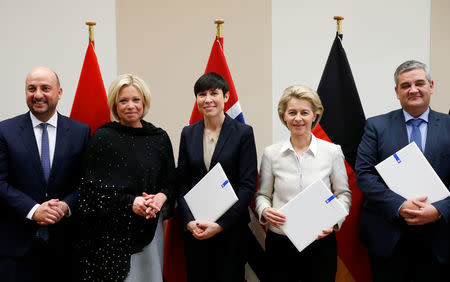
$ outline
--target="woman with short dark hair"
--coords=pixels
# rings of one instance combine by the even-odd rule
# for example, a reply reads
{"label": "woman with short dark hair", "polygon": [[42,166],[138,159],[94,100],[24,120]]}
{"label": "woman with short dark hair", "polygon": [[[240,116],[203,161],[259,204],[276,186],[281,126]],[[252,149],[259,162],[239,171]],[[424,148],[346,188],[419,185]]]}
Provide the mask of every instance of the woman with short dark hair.
{"label": "woman with short dark hair", "polygon": [[[248,207],[253,196],[257,178],[257,159],[253,131],[251,127],[233,119],[224,113],[224,105],[228,100],[229,96],[228,85],[223,77],[215,73],[206,73],[199,78],[195,84],[194,89],[198,108],[204,119],[183,129],[181,136],[177,171],[180,191],[179,200],[181,217],[185,229],[184,236],[186,262],[187,280],[192,282],[211,281],[244,281],[244,269],[246,261],[246,233],[249,220]],[[183,197],[217,163],[221,164],[238,198],[237,202],[215,222],[195,220]]]}

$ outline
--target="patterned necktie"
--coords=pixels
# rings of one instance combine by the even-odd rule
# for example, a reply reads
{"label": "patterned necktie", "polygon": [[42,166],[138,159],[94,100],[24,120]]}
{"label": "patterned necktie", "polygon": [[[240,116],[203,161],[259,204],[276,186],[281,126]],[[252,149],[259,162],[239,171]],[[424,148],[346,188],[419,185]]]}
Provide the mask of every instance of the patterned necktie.
{"label": "patterned necktie", "polygon": [[41,153],[41,162],[44,174],[45,179],[47,182],[49,177],[50,171],[50,164],[49,145],[49,141],[47,128],[48,124],[46,123],[41,123],[42,131]]}
{"label": "patterned necktie", "polygon": [[425,121],[420,118],[416,119],[412,119],[407,122],[412,126],[412,130],[410,138],[410,143],[413,142],[417,143],[416,144],[423,153],[422,142],[422,138],[421,133],[419,128],[422,123],[423,122]]}

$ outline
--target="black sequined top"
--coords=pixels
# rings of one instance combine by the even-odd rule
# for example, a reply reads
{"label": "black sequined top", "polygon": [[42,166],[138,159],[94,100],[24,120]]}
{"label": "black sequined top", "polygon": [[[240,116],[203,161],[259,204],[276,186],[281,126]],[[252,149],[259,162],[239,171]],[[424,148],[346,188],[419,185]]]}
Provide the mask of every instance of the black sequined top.
{"label": "black sequined top", "polygon": [[136,215],[132,210],[132,205],[135,198],[145,192],[149,194],[164,193],[168,198],[161,211],[163,218],[167,218],[172,212],[175,196],[173,151],[169,137],[165,131],[149,123],[142,120],[143,128],[135,128],[124,126],[116,122],[107,123],[96,131],[88,144],[84,159],[78,204],[76,210],[80,219],[80,237],[79,246],[81,261],[81,275],[83,281],[124,281],[129,271],[131,254],[138,252],[145,246],[150,243],[153,238],[158,218],[148,220],[141,216]]}

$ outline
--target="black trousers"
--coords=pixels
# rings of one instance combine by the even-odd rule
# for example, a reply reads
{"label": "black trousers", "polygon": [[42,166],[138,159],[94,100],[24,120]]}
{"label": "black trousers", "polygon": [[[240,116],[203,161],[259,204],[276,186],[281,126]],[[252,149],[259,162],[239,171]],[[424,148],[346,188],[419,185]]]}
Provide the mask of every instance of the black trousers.
{"label": "black trousers", "polygon": [[296,281],[325,281],[334,282],[337,269],[337,245],[334,232],[322,239],[315,241],[300,253],[286,236],[277,234],[269,230],[266,235],[265,272],[264,282],[277,282],[281,281],[285,282]]}
{"label": "black trousers", "polygon": [[240,225],[217,234],[213,237],[205,240],[196,240],[189,231],[184,232],[184,242],[186,261],[187,282],[209,282],[213,281],[218,282],[243,282],[245,275],[245,264],[247,259],[246,250],[246,225]]}
{"label": "black trousers", "polygon": [[373,282],[387,282],[391,281],[400,282],[413,282],[417,281],[430,282],[450,281],[450,264],[439,264],[432,252],[430,232],[429,233],[426,226],[410,226],[400,239],[391,257],[387,258],[377,256],[373,253],[369,253],[369,257],[372,270]]}
{"label": "black trousers", "polygon": [[61,251],[55,247],[39,238],[34,238],[30,249],[24,257],[12,257],[0,256],[0,280],[7,282],[26,282],[79,281],[77,267],[77,263],[73,254],[69,254],[61,255]]}

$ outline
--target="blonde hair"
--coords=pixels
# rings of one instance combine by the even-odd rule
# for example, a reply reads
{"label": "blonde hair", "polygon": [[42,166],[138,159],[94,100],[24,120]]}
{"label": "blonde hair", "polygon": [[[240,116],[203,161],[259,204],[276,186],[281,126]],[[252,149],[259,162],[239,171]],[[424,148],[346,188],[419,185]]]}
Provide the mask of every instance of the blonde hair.
{"label": "blonde hair", "polygon": [[150,91],[148,87],[144,81],[139,77],[132,74],[122,74],[117,77],[111,84],[109,88],[108,95],[108,104],[111,114],[112,119],[119,121],[120,119],[117,113],[116,105],[117,103],[120,91],[124,87],[132,85],[142,94],[143,98],[143,114],[141,118],[147,114],[150,107],[150,102],[151,96]]}
{"label": "blonde hair", "polygon": [[312,106],[313,111],[316,117],[312,124],[312,128],[314,128],[320,120],[323,114],[324,109],[319,96],[316,91],[306,86],[300,85],[294,85],[285,89],[279,101],[278,106],[278,114],[281,121],[287,127],[286,121],[284,119],[284,114],[285,114],[288,102],[293,98],[304,99],[310,102]]}

